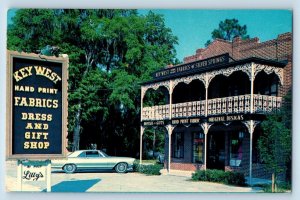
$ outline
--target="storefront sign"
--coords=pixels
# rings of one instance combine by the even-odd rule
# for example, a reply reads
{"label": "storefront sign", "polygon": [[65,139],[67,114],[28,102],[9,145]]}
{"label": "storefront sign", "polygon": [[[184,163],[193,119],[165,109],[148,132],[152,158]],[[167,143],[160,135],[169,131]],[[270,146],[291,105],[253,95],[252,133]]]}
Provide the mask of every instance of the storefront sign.
{"label": "storefront sign", "polygon": [[[38,55],[13,52],[9,51],[7,68],[8,72],[7,92],[8,112],[7,118],[8,130],[8,146],[7,158],[40,158],[63,157],[65,154],[65,148],[67,132],[67,72],[68,58],[47,57],[46,59],[41,59]],[[29,177],[31,172],[29,169],[28,173]]]}
{"label": "storefront sign", "polygon": [[228,63],[229,61],[229,54],[227,53],[228,54],[224,54],[206,59],[197,61],[195,62],[184,64],[166,69],[161,70],[154,73],[153,76],[154,78],[158,78],[169,77],[183,73],[192,72],[196,71],[201,68],[204,67],[210,67],[222,64]]}
{"label": "storefront sign", "polygon": [[24,166],[23,169],[22,178],[24,182],[28,182],[45,181],[46,179],[46,166]]}
{"label": "storefront sign", "polygon": [[185,124],[197,124],[201,123],[201,118],[191,118],[187,119],[172,119],[171,122],[172,125]]}
{"label": "storefront sign", "polygon": [[208,122],[212,123],[215,122],[220,122],[233,121],[237,121],[244,120],[244,116],[242,115],[228,115],[224,116],[218,116],[208,117]]}
{"label": "storefront sign", "polygon": [[144,127],[145,126],[163,126],[167,124],[164,120],[160,120],[156,121],[145,121],[142,123]]}

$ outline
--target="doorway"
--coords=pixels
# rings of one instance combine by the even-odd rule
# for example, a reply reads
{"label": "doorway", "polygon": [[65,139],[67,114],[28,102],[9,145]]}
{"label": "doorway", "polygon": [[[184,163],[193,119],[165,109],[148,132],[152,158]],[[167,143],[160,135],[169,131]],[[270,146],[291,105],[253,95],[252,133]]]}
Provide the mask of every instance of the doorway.
{"label": "doorway", "polygon": [[224,170],[225,166],[225,136],[224,132],[218,131],[214,132],[210,132],[208,135],[208,139],[207,146],[208,144],[207,151],[207,168],[210,169],[215,169]]}

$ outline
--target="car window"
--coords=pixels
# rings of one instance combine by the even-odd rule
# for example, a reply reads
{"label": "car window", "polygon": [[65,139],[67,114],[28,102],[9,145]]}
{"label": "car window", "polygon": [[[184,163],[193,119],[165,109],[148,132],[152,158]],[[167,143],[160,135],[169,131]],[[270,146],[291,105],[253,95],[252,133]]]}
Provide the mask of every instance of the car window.
{"label": "car window", "polygon": [[86,153],[85,152],[81,152],[83,153],[80,153],[77,157],[83,158],[86,157]]}
{"label": "car window", "polygon": [[102,157],[109,157],[107,154],[102,151],[100,151],[100,157],[102,154]]}
{"label": "car window", "polygon": [[86,157],[90,158],[93,157],[99,157],[99,155],[98,151],[87,151],[86,153]]}

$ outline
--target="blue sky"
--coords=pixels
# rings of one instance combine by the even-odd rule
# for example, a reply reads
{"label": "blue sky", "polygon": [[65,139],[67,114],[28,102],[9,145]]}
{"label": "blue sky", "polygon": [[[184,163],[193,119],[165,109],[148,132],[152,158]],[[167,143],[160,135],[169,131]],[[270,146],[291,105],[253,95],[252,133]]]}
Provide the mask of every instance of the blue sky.
{"label": "blue sky", "polygon": [[[186,10],[182,9],[174,10],[170,10],[154,9],[153,12],[164,15],[166,26],[172,29],[173,34],[177,36],[179,44],[176,45],[177,57],[181,62],[184,57],[195,54],[196,49],[203,48],[206,41],[210,39],[212,30],[218,27],[219,22],[228,19],[237,18],[241,25],[247,25],[248,34],[252,37],[258,37],[261,42],[276,38],[279,34],[292,31],[292,10]],[[16,9],[8,11],[8,22],[11,23],[11,18],[14,14]],[[150,10],[138,10],[140,14],[147,14]]]}
{"label": "blue sky", "polygon": [[[211,39],[211,31],[218,27],[219,22],[228,19],[237,18],[241,25],[247,25],[248,34],[252,37],[258,37],[261,42],[276,38],[278,34],[292,31],[292,12],[289,10],[152,10],[153,12],[164,15],[166,25],[172,29],[174,35],[178,36],[179,43],[176,47],[177,53],[177,57],[181,62],[184,57],[195,54],[196,49],[203,48],[207,40]],[[145,14],[150,10],[139,10],[139,13]]]}

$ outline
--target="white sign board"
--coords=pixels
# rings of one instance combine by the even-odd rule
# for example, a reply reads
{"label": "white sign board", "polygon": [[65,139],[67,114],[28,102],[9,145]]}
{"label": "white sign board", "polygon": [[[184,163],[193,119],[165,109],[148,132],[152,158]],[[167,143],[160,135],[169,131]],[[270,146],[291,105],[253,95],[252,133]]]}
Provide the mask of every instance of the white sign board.
{"label": "white sign board", "polygon": [[45,181],[46,179],[46,166],[24,166],[22,172],[22,179],[24,182],[28,182]]}

